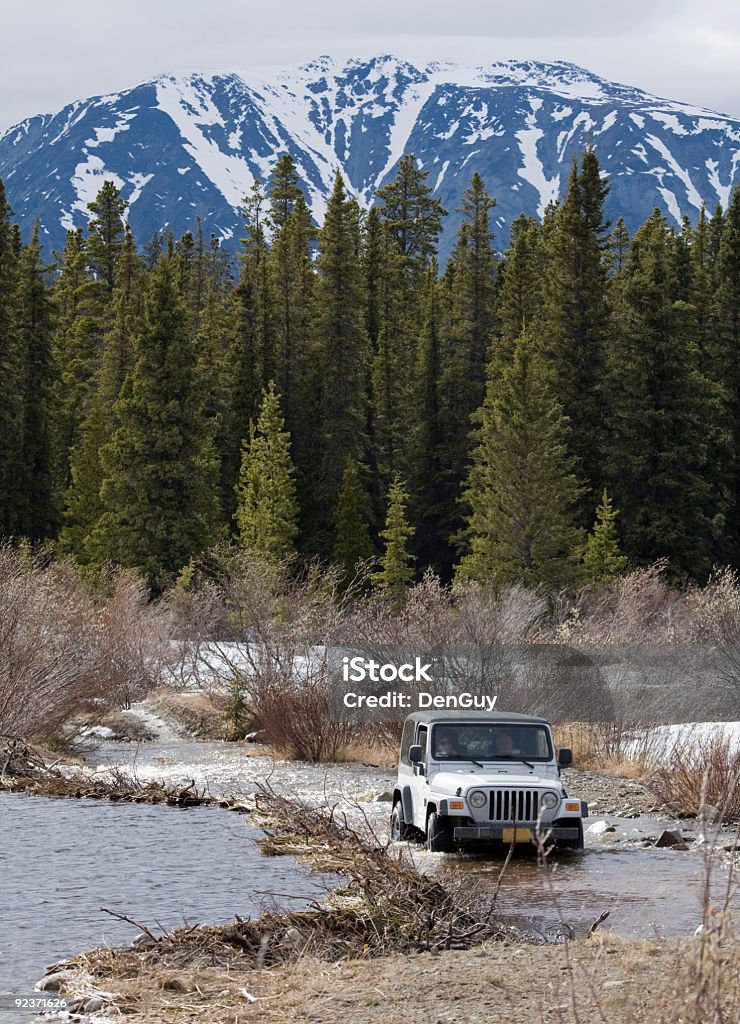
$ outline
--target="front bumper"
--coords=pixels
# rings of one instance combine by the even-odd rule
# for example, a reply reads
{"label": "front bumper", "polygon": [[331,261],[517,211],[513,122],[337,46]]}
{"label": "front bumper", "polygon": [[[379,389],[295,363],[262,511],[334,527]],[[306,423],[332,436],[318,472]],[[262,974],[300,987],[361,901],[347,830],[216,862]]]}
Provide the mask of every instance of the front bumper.
{"label": "front bumper", "polygon": [[[510,826],[458,826],[454,828],[453,837],[455,842],[511,842],[511,833],[515,830]],[[570,827],[561,826],[551,827],[542,826],[541,838],[552,841],[575,841],[579,839],[580,832],[578,826]],[[516,826],[516,841],[520,842],[527,839],[522,835],[528,831],[531,842],[536,842],[538,829]]]}

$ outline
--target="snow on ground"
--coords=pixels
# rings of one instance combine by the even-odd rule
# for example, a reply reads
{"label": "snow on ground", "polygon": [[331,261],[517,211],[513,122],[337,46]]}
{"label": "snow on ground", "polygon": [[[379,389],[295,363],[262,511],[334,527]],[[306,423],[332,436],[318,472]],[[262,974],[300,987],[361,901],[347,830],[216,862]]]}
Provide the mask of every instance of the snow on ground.
{"label": "snow on ground", "polygon": [[[260,655],[260,646],[254,643],[228,642],[210,642],[194,646],[190,652],[185,652],[182,663],[165,669],[162,675],[162,684],[180,687],[183,683],[193,690],[214,688],[223,692],[228,690],[230,683],[238,677],[252,677],[261,657],[270,657],[269,653]],[[312,666],[319,667],[325,655],[325,647],[317,646],[308,650],[305,655],[298,655],[292,658],[296,679],[305,678]]]}
{"label": "snow on ground", "polygon": [[180,738],[180,733],[159,716],[154,713],[145,701],[134,702],[130,708],[121,713],[133,717],[141,721],[148,731],[160,742],[172,742]]}
{"label": "snow on ground", "polygon": [[732,722],[699,722],[657,726],[652,728],[647,732],[641,730],[627,746],[625,751],[628,756],[647,749],[650,754],[659,759],[666,759],[677,746],[702,746],[716,737],[723,736],[728,737],[731,752],[740,752],[740,721]]}

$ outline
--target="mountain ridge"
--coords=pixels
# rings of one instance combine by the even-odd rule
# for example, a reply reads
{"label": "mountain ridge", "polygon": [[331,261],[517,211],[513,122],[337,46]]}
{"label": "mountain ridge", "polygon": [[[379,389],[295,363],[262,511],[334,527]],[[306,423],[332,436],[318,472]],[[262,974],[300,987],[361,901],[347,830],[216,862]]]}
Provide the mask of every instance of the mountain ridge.
{"label": "mountain ridge", "polygon": [[334,174],[340,169],[349,188],[366,207],[379,186],[391,179],[398,158],[411,151],[429,175],[427,182],[450,212],[440,248],[444,259],[460,219],[456,209],[474,171],[478,171],[498,204],[492,214],[499,247],[505,246],[511,221],[521,212],[541,217],[548,203],[563,195],[572,158],[592,143],[612,186],[606,210],[613,219],[621,215],[633,231],[657,205],[677,225],[685,214],[695,218],[701,206],[727,205],[740,163],[740,120],[704,108],[652,95],[636,87],[611,82],[571,62],[503,61],[472,67],[438,60],[419,65],[387,55],[341,60],[325,55],[296,68],[284,66],[163,74],[125,90],[76,101],[56,112],[27,118],[0,134],[0,169],[17,219],[25,233],[37,218],[50,248],[61,248],[66,229],[87,223],[87,205],[106,178],[115,182],[129,203],[129,219],[140,243],[157,230],[171,230],[177,235],[194,227],[196,216],[228,246],[240,237],[240,204],[255,179],[265,180],[279,152],[291,151],[315,219],[321,222]]}

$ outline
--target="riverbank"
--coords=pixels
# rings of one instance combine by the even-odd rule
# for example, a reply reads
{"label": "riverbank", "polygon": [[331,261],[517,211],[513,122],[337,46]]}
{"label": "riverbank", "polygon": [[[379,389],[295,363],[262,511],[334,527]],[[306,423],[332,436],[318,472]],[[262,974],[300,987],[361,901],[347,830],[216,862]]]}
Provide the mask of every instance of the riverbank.
{"label": "riverbank", "polygon": [[494,1024],[560,1024],[565,1020],[588,1024],[663,1024],[719,1024],[740,1018],[740,954],[737,942],[707,943],[703,962],[699,938],[626,940],[608,933],[560,946],[536,946],[494,940],[472,950],[390,956],[383,959],[324,962],[305,954],[290,964],[271,969],[171,969],[142,974],[115,968],[93,977],[81,970],[78,983],[87,992],[86,1005],[108,1007],[109,1014],[94,1013],[88,1020],[116,1019],[119,1011],[129,1024],[288,1024]]}

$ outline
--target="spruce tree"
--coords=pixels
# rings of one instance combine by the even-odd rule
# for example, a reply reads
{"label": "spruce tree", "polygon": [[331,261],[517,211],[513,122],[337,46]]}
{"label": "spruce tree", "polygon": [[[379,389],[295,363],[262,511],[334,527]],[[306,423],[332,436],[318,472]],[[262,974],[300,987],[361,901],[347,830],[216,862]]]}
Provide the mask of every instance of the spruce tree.
{"label": "spruce tree", "polygon": [[657,209],[634,237],[627,266],[614,293],[608,371],[606,381],[608,441],[605,467],[610,491],[620,511],[625,554],[638,562],[649,563],[660,557],[669,557],[674,573],[700,576],[708,571],[723,509],[710,459],[712,432],[719,408],[719,391],[700,371],[693,312],[686,302],[677,301],[673,241],[664,218]]}
{"label": "spruce tree", "polygon": [[294,544],[298,529],[298,510],[289,435],[284,429],[284,421],[280,411],[280,399],[271,381],[264,394],[256,426],[251,429],[243,447],[239,484],[237,490],[236,524],[241,545],[269,560],[281,560],[294,553]]}
{"label": "spruce tree", "polygon": [[575,520],[575,509],[582,493],[575,472],[575,461],[568,449],[570,429],[555,395],[553,375],[531,335],[523,332],[516,344],[513,363],[505,369],[501,381],[491,378],[480,414],[473,459],[464,496],[469,511],[466,536],[468,551],[459,564],[459,576],[483,581],[518,582],[532,587],[543,586],[550,591],[574,584],[578,578],[577,551],[584,537]]}
{"label": "spruce tree", "polygon": [[408,494],[401,478],[397,475],[389,487],[387,498],[387,510],[384,528],[379,535],[384,544],[384,551],[381,557],[381,569],[374,577],[376,584],[389,596],[397,611],[403,605],[408,587],[413,577],[412,556],[409,550],[409,543],[413,535],[413,529],[407,521],[406,513]]}
{"label": "spruce tree", "polygon": [[220,467],[219,503],[221,509],[220,518],[225,529],[229,527],[235,500],[232,466],[232,432],[235,425],[231,418],[232,378],[233,368],[229,360],[233,333],[232,315],[235,307],[231,260],[223,251],[218,238],[212,235],[206,256],[202,304],[198,330],[195,340],[196,347],[197,377],[202,382],[205,398],[205,415],[212,429]]}
{"label": "spruce tree", "polygon": [[376,197],[381,203],[381,215],[388,224],[400,255],[404,261],[410,275],[416,279],[428,268],[431,259],[436,254],[437,242],[445,213],[440,200],[432,197],[432,189],[425,183],[430,173],[420,169],[413,154],[406,154],[399,160],[394,180],[376,191]]}
{"label": "spruce tree", "polygon": [[43,262],[38,222],[19,260],[18,286],[19,336],[22,360],[22,372],[20,397],[22,401],[22,433],[23,501],[18,510],[22,534],[32,541],[42,541],[55,535],[60,512],[55,503],[51,434],[54,412],[52,404],[53,388],[52,336],[55,311],[45,279],[48,268]]}
{"label": "spruce tree", "polygon": [[362,461],[367,442],[368,346],[364,323],[364,300],[360,248],[359,211],[356,203],[347,196],[341,176],[337,174],[318,242],[319,249],[307,395],[304,413],[314,441],[299,484],[300,494],[305,495],[304,546],[308,553],[330,557],[333,549],[334,517],[347,458]]}
{"label": "spruce tree", "polygon": [[23,490],[24,468],[22,462],[23,428],[23,351],[18,329],[18,283],[20,257],[17,234],[11,221],[11,209],[7,201],[3,183],[0,179],[0,536],[7,537],[18,533],[21,526],[17,513],[23,505]]}
{"label": "spruce tree", "polygon": [[721,381],[723,371],[720,367],[715,318],[714,298],[717,290],[717,273],[716,258],[712,251],[712,244],[710,223],[702,206],[695,229],[690,235],[690,275],[687,299],[694,309],[697,341],[699,349],[699,369],[713,380]]}
{"label": "spruce tree", "polygon": [[740,189],[736,186],[733,190],[729,206],[724,217],[716,215],[713,221],[721,224],[721,234],[716,257],[716,291],[712,311],[712,333],[717,347],[716,358],[716,375],[725,389],[724,416],[729,435],[728,462],[725,474],[727,497],[725,532],[726,539],[725,559],[736,565],[740,564]]}
{"label": "spruce tree", "polygon": [[283,228],[300,200],[305,198],[298,184],[299,178],[292,156],[288,153],[283,153],[276,162],[269,177],[267,191],[270,201],[271,210],[270,214],[273,228],[276,232]]}
{"label": "spruce tree", "polygon": [[94,279],[89,268],[88,248],[81,228],[67,233],[66,246],[58,261],[59,270],[54,290],[55,302],[58,310],[53,342],[57,391],[55,398],[57,421],[55,429],[55,481],[59,505],[64,508],[67,490],[71,482],[70,456],[80,439],[80,430],[89,411],[90,402],[96,387],[108,294],[104,284]]}
{"label": "spruce tree", "polygon": [[489,213],[496,203],[488,195],[477,172],[464,195],[461,209],[463,220],[448,264],[442,289],[441,358],[442,362],[439,389],[441,437],[439,472],[441,476],[440,485],[446,492],[445,507],[441,512],[447,537],[457,533],[462,526],[460,514],[459,493],[470,451],[471,416],[482,404],[485,389],[486,367],[494,324],[494,295],[496,260],[493,244],[493,234],[489,226]]}
{"label": "spruce tree", "polygon": [[88,543],[98,562],[107,561],[139,568],[155,588],[160,588],[214,540],[218,513],[218,472],[210,426],[204,412],[204,396],[196,372],[196,354],[189,334],[187,309],[178,288],[175,256],[169,255],[161,257],[148,279],[142,328],[134,340],[134,362],[115,410],[119,425],[102,454],[104,477],[100,493],[105,509]]}
{"label": "spruce tree", "polygon": [[232,517],[234,510],[234,489],[239,475],[242,444],[248,424],[257,418],[263,390],[271,380],[279,379],[278,355],[276,347],[274,314],[275,310],[271,276],[269,269],[265,199],[260,182],[256,181],[245,201],[244,210],[245,234],[240,255],[240,276],[234,293],[232,321],[234,326],[228,358],[231,369],[231,385],[228,406],[228,417],[223,465],[224,493],[227,516]]}
{"label": "spruce tree", "polygon": [[623,218],[619,217],[608,237],[608,247],[605,257],[607,270],[611,277],[616,277],[622,272],[626,265],[631,243],[630,235]]}
{"label": "spruce tree", "polygon": [[492,347],[490,372],[502,373],[504,368],[511,362],[516,342],[523,330],[530,330],[541,312],[544,269],[542,229],[537,221],[522,214],[512,222],[509,247],[498,269],[496,292],[496,334]]}
{"label": "spruce tree", "polygon": [[90,383],[90,396],[77,435],[68,455],[70,479],[66,494],[65,524],[59,538],[61,548],[74,554],[81,563],[86,564],[93,558],[88,543],[90,534],[105,510],[101,495],[104,472],[101,459],[104,446],[109,443],[117,426],[116,404],[121,394],[125,380],[133,365],[133,339],[140,329],[143,310],[143,272],[132,234],[127,227],[114,270],[114,289],[105,318],[105,332],[102,338],[102,352],[94,378]]}
{"label": "spruce tree", "polygon": [[582,558],[588,581],[592,583],[605,583],[625,570],[628,561],[620,552],[616,526],[616,522],[619,512],[613,508],[611,500],[605,487],[601,501],[596,511],[596,519],[592,530],[586,540]]}
{"label": "spruce tree", "polygon": [[355,575],[359,563],[365,562],[372,557],[373,551],[369,530],[370,512],[368,495],[363,483],[357,462],[351,458],[347,460],[338,501],[336,517],[336,537],[334,549],[334,561],[342,569],[344,582],[350,582]]}
{"label": "spruce tree", "polygon": [[377,462],[377,491],[380,498],[397,472],[409,480],[414,473],[413,430],[413,378],[417,356],[416,350],[421,312],[419,306],[425,276],[436,257],[437,242],[445,212],[440,201],[432,197],[432,190],[426,183],[429,172],[420,170],[413,155],[405,155],[398,163],[394,180],[376,191],[382,228],[375,238],[368,236],[368,243],[380,242],[380,260],[375,264],[379,273],[376,282],[368,282],[372,290],[369,298],[375,321],[371,328],[376,336],[372,354],[372,442]]}
{"label": "spruce tree", "polygon": [[449,542],[452,518],[449,512],[453,507],[463,469],[458,465],[456,477],[449,474],[449,464],[445,459],[448,450],[443,417],[441,389],[442,365],[441,285],[437,275],[437,264],[433,262],[424,280],[420,306],[420,332],[417,347],[417,360],[414,375],[413,429],[410,438],[413,444],[413,470],[411,478],[410,518],[416,526],[413,548],[420,564],[433,567],[442,578],[450,578],[455,551]]}
{"label": "spruce tree", "polygon": [[93,201],[88,204],[88,209],[93,215],[88,228],[89,234],[87,250],[91,268],[96,276],[100,279],[109,293],[113,292],[117,264],[123,244],[124,228],[123,220],[128,203],[122,199],[120,191],[112,181],[106,180]]}
{"label": "spruce tree", "polygon": [[286,423],[291,434],[296,433],[300,425],[300,408],[305,398],[306,376],[315,280],[312,251],[316,235],[303,194],[297,189],[293,192],[282,178],[277,178],[282,187],[272,193],[273,208],[272,219],[276,228],[269,256],[269,271],[271,279],[271,292],[275,305],[274,330],[278,364],[280,368],[279,384]]}
{"label": "spruce tree", "polygon": [[606,346],[607,308],[607,262],[605,258],[608,223],[604,218],[603,207],[609,188],[603,179],[595,152],[590,148],[583,154],[580,169],[574,160],[566,195],[553,220],[553,229],[548,242],[545,268],[543,305],[539,329],[548,346],[548,354],[556,373],[557,394],[571,425],[571,450],[579,462],[586,487],[581,505],[583,523],[595,491],[603,482],[603,449],[604,439],[602,391]]}

